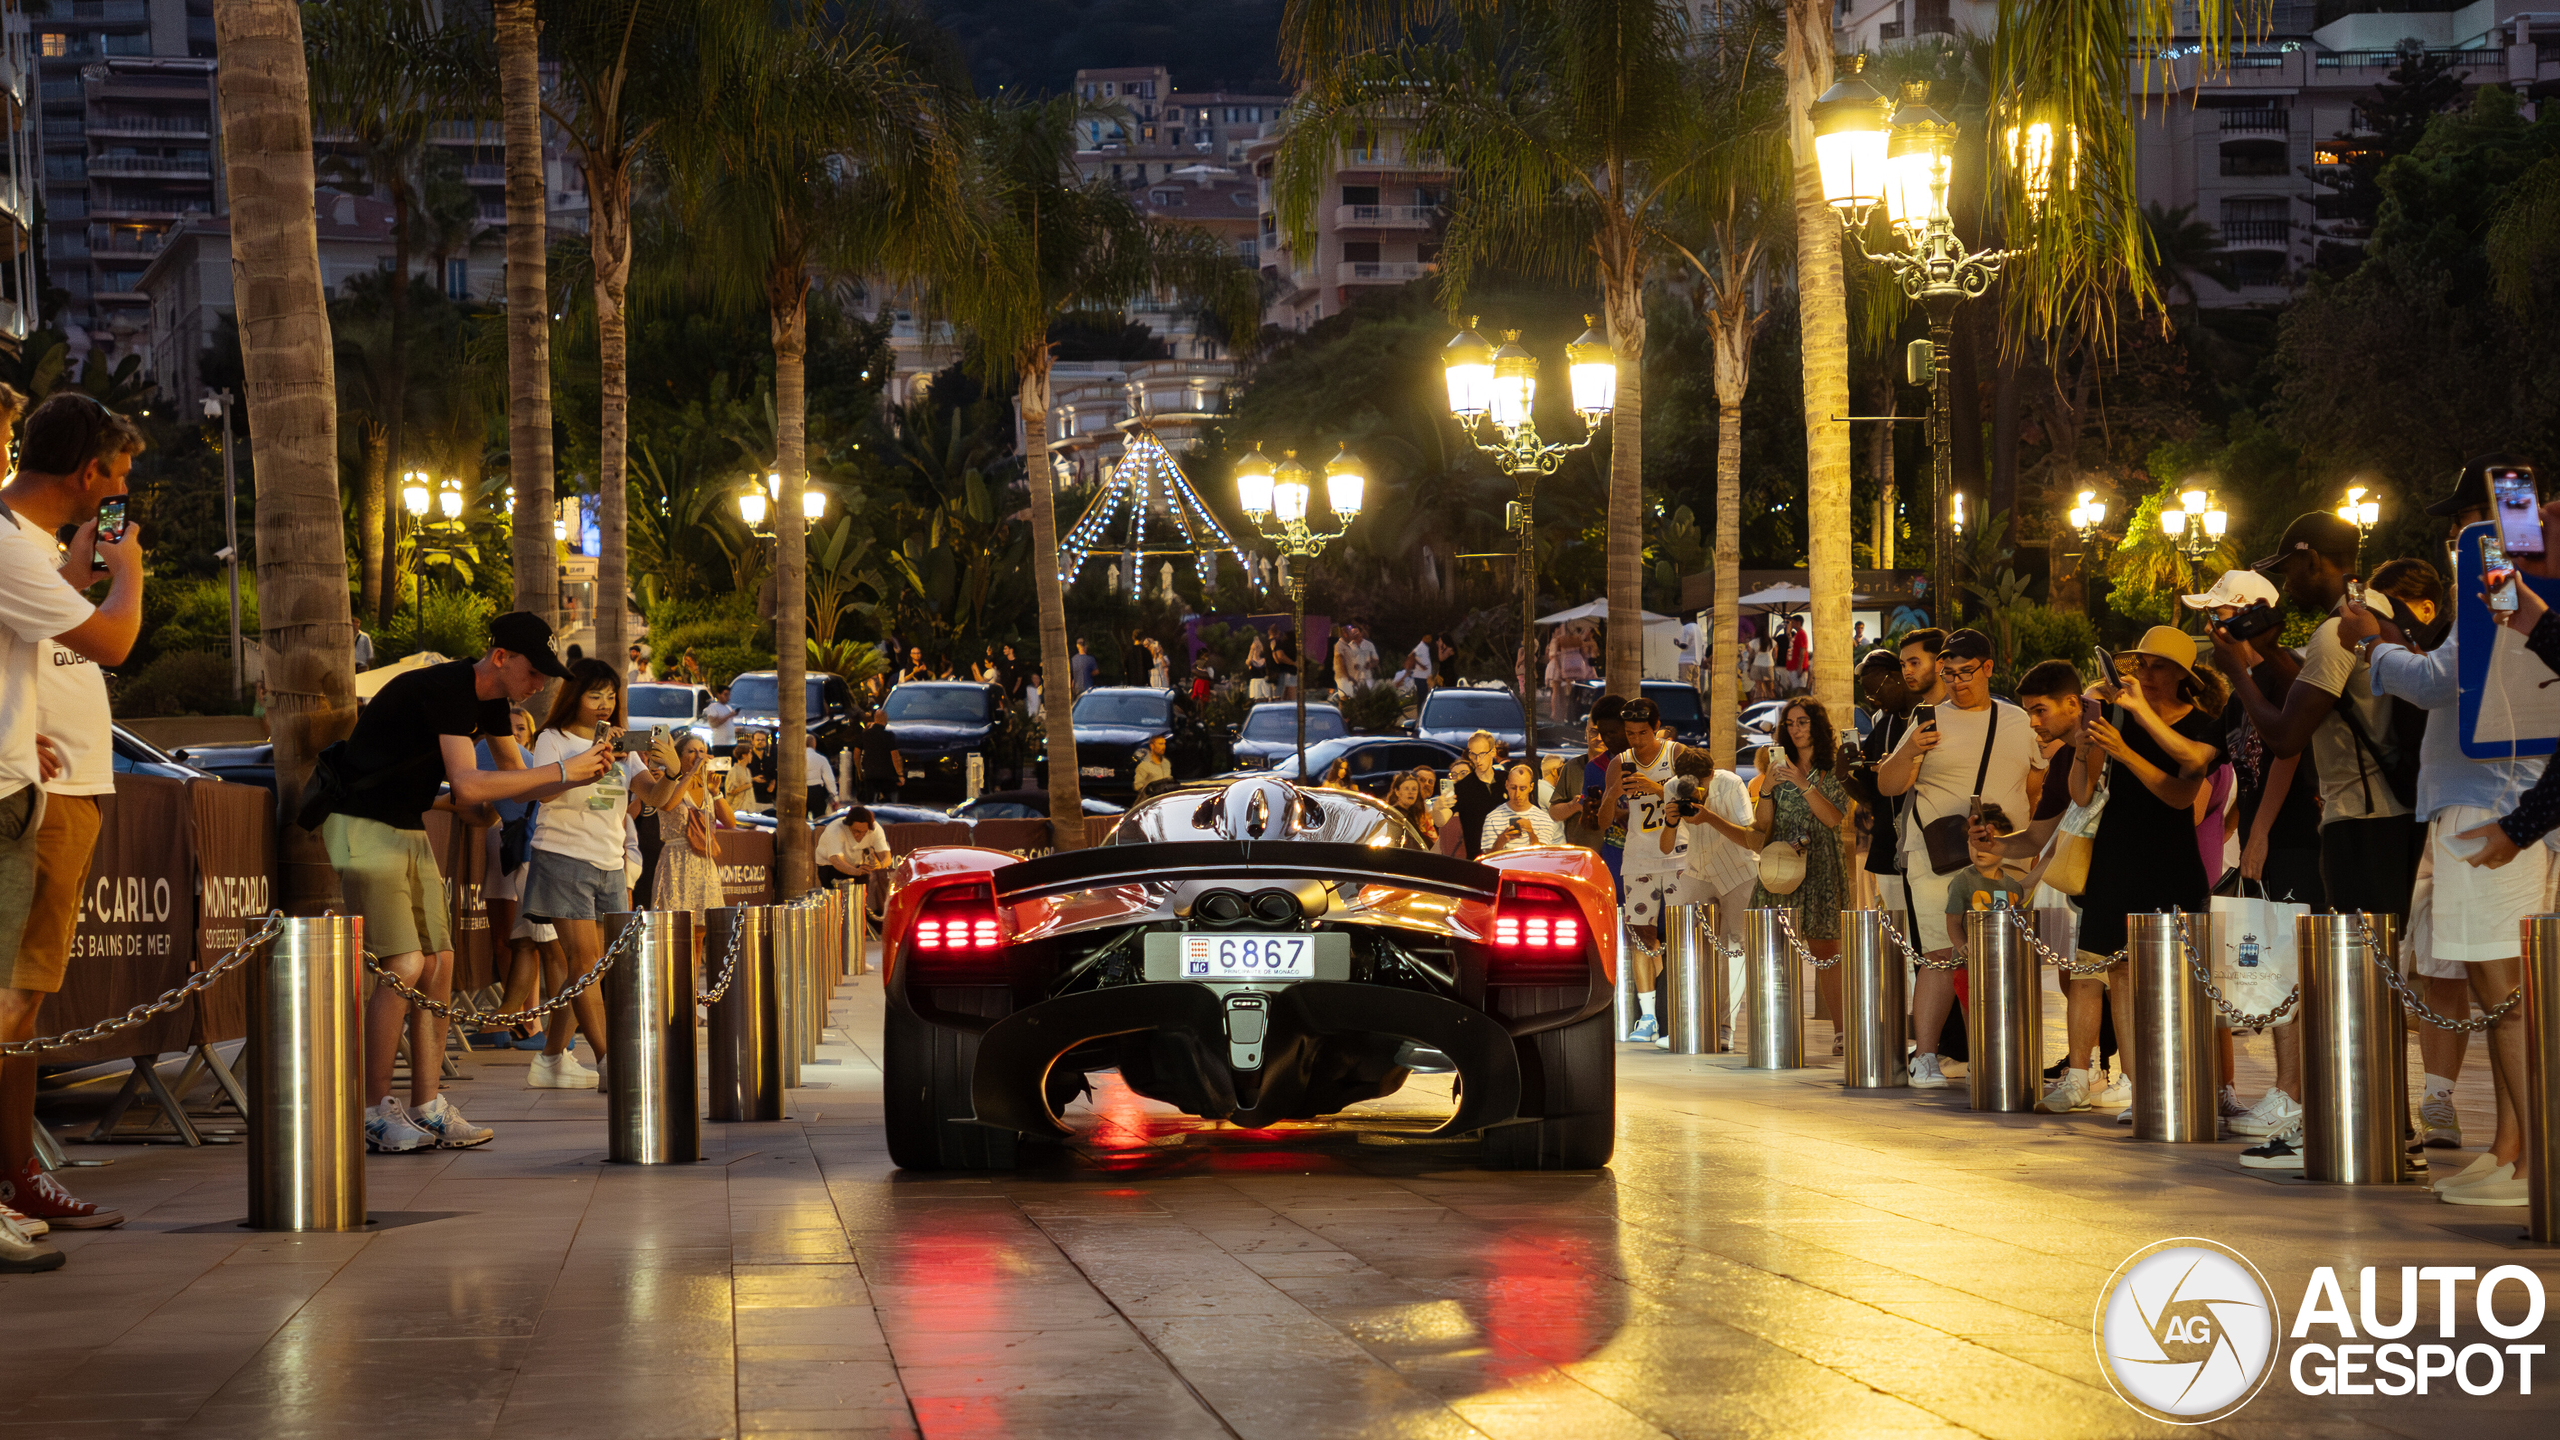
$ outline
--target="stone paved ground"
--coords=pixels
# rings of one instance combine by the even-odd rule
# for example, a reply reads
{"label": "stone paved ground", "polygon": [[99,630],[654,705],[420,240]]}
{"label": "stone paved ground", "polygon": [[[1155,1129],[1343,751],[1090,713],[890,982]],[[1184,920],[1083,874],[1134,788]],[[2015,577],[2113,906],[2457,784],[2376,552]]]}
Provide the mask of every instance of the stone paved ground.
{"label": "stone paved ground", "polygon": [[[2198,1234],[2238,1246],[2265,1274],[2289,1317],[2314,1265],[2370,1266],[2523,1264],[2560,1282],[2553,1252],[2517,1246],[2515,1214],[2443,1207],[2417,1192],[2314,1187],[2239,1169],[2237,1145],[2140,1145],[2104,1117],[1990,1117],[1967,1112],[1962,1091],[1850,1096],[1827,1070],[1747,1073],[1728,1058],[1622,1051],[1619,1155],[1606,1173],[1522,1176],[1471,1169],[1471,1146],[1415,1142],[1437,1095],[1428,1085],[1377,1106],[1359,1129],[1220,1130],[1185,1122],[1106,1081],[1078,1146],[1049,1168],[994,1177],[908,1177],[889,1168],[878,1124],[877,981],[841,991],[831,1042],[781,1125],[708,1126],[705,1164],[648,1170],[603,1165],[600,1095],[519,1089],[518,1054],[478,1059],[456,1097],[501,1137],[483,1150],[371,1161],[376,1234],[295,1238],[244,1232],[240,1148],[130,1147],[74,1183],[134,1216],[122,1230],[60,1235],[66,1270],[0,1281],[0,1436],[696,1437],[813,1434],[1160,1437],[1481,1436],[1512,1440],[1631,1436],[2170,1435],[2113,1397],[2092,1353],[2091,1312],[2115,1265],[2155,1239]],[[2305,1398],[2280,1377],[2214,1436],[2551,1436],[2560,1379],[2537,1372],[2536,1393],[2469,1397],[2438,1380],[2430,1397]],[[2489,1095],[2478,1057],[2461,1093],[2467,1127],[2486,1138]],[[2244,1091],[2264,1085],[2264,1051],[2243,1046]],[[2464,1291],[2459,1343],[2485,1339]]]}

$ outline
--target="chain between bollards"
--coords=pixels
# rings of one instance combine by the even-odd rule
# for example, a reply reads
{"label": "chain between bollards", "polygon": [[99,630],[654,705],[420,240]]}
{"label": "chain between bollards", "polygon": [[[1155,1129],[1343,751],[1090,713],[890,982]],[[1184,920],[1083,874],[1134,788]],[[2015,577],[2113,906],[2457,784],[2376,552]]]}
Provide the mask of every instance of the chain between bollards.
{"label": "chain between bollards", "polygon": [[503,1028],[544,1019],[595,984],[629,946],[639,927],[629,925],[592,967],[550,998],[520,1012],[483,1012],[459,1003],[436,1001],[393,975],[369,949],[361,952],[364,965],[379,977],[384,985],[416,1007],[455,1022],[491,1028]]}
{"label": "chain between bollards", "polygon": [[1907,960],[1917,968],[1934,970],[1951,971],[1965,968],[1967,961],[1959,954],[1943,962],[1929,960],[1896,929],[1888,915],[1880,920],[1884,933],[1901,951]]}
{"label": "chain between bollards", "polygon": [[286,918],[281,911],[270,911],[265,925],[203,970],[154,999],[135,1006],[123,1014],[57,1035],[33,1037],[23,1041],[0,1044],[0,1055],[21,1056],[77,1046],[133,1027],[172,1010],[233,970],[280,932]]}
{"label": "chain between bollards", "polygon": [[2129,954],[2129,949],[2122,949],[2109,956],[2091,962],[2081,963],[2064,956],[2045,945],[2035,933],[2029,911],[2009,907],[2013,923],[2022,938],[2044,963],[2053,966],[2068,975],[2077,977],[2099,973],[2123,962]]}
{"label": "chain between bollards", "polygon": [[732,907],[733,918],[728,940],[728,952],[716,984],[698,998],[698,1003],[707,1005],[718,1002],[724,998],[734,978],[741,949],[745,914],[745,907]]}
{"label": "chain between bollards", "polygon": [[1779,927],[1786,940],[1798,958],[1811,965],[1818,970],[1827,970],[1841,963],[1837,954],[1828,960],[1823,959],[1811,952],[1798,936],[1791,911],[1783,907],[1772,907],[1777,909]]}
{"label": "chain between bollards", "polygon": [[2521,985],[2504,1000],[2478,1018],[2458,1021],[2441,1016],[2425,1003],[2397,972],[2396,963],[2385,959],[2374,939],[2362,912],[2353,912],[2351,918],[2364,945],[2368,960],[2381,972],[2387,984],[2399,997],[2407,1010],[2427,1024],[2444,1031],[2460,1033],[2477,1033],[2491,1028],[2518,1004],[2524,994]]}

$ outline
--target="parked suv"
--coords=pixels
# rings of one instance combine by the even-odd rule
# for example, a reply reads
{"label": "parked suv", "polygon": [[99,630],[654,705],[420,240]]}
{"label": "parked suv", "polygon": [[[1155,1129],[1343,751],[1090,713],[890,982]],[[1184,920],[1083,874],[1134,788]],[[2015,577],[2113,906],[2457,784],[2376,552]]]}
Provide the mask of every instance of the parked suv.
{"label": "parked suv", "polygon": [[[807,725],[810,744],[829,760],[854,742],[857,726],[852,690],[842,677],[827,672],[811,672],[805,676]],[[777,671],[739,673],[732,681],[729,702],[737,712],[735,722],[739,730],[760,729],[778,738],[780,677]]]}

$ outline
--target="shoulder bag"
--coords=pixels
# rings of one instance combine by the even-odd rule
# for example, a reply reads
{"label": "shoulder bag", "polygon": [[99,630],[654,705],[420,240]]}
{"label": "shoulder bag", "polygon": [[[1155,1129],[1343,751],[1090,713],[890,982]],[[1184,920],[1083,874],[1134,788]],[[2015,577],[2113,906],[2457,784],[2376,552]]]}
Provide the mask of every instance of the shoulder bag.
{"label": "shoulder bag", "polygon": [[1948,876],[1970,864],[1969,828],[1973,814],[1978,811],[1997,732],[1999,703],[1995,701],[1990,707],[1985,736],[1970,800],[1963,812],[1940,817],[1925,824],[1921,833],[1932,874]]}

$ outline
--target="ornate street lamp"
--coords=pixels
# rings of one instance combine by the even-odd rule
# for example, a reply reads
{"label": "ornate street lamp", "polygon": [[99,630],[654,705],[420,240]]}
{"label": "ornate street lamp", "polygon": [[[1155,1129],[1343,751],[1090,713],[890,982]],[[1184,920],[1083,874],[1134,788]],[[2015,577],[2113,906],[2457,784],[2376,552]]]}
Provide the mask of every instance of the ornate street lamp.
{"label": "ornate street lamp", "polygon": [[2379,504],[2377,499],[2363,498],[2369,493],[2364,486],[2350,486],[2345,493],[2345,502],[2335,510],[2341,518],[2356,526],[2358,535],[2357,550],[2357,572],[2361,573],[2361,548],[2379,517]]}
{"label": "ornate street lamp", "polygon": [[1535,769],[1537,761],[1535,658],[1536,575],[1532,522],[1536,479],[1555,472],[1565,456],[1592,444],[1613,411],[1618,372],[1613,347],[1597,327],[1597,317],[1586,315],[1586,331],[1566,347],[1572,404],[1585,429],[1577,441],[1547,443],[1537,432],[1533,415],[1539,360],[1518,344],[1518,331],[1506,331],[1503,345],[1496,350],[1470,325],[1443,349],[1443,364],[1450,408],[1477,449],[1489,455],[1518,485],[1518,498],[1506,506],[1506,527],[1518,536],[1517,568],[1523,619],[1518,695],[1524,711],[1524,759]]}
{"label": "ornate street lamp", "polygon": [[2083,553],[2095,543],[2106,515],[2107,503],[2092,490],[2082,490],[2078,495],[2076,504],[2067,514],[2066,519],[2076,538],[2083,547]]}
{"label": "ornate street lamp", "polygon": [[1307,783],[1305,723],[1309,660],[1304,627],[1304,579],[1302,563],[1314,559],[1330,541],[1343,537],[1364,506],[1366,480],[1363,468],[1344,443],[1325,469],[1327,500],[1339,528],[1320,532],[1307,525],[1313,474],[1290,449],[1275,468],[1258,445],[1236,467],[1235,478],[1240,505],[1264,538],[1275,543],[1287,561],[1283,578],[1292,602],[1293,627],[1300,671],[1296,692],[1296,750],[1299,783]]}
{"label": "ornate street lamp", "polygon": [[430,555],[450,556],[461,553],[465,528],[462,518],[467,498],[460,478],[448,477],[439,482],[425,470],[406,471],[400,491],[401,508],[410,516],[416,532],[412,569],[414,612],[423,621],[423,561]]}
{"label": "ornate street lamp", "polygon": [[[750,482],[735,499],[740,517],[758,539],[774,539],[776,533],[767,526],[767,518],[779,504],[782,481],[780,472],[767,473],[761,488]],[[814,485],[803,485],[802,508],[805,521],[812,525],[823,518],[826,510],[826,494]]]}
{"label": "ornate street lamp", "polygon": [[[1921,304],[1930,318],[1930,338],[1911,347],[1911,380],[1931,385],[1932,476],[1937,524],[1931,589],[1952,607],[1952,533],[1957,516],[1952,481],[1952,402],[1941,362],[1952,344],[1954,307],[1982,294],[2018,250],[1971,251],[1957,238],[1948,207],[1957,125],[1929,104],[1926,82],[1906,83],[1900,103],[1890,102],[1862,76],[1864,56],[1857,56],[1850,71],[1810,106],[1823,193],[1868,261],[1886,267],[1907,296]],[[2032,214],[2040,214],[2054,187],[2057,151],[2062,158],[2061,184],[2076,183],[2077,132],[2045,120],[2022,120],[2005,131],[2005,151]],[[1866,221],[1881,204],[1900,246],[1880,255],[1865,245]],[[1952,624],[1952,609],[1939,619]]]}
{"label": "ornate street lamp", "polygon": [[2159,516],[2162,531],[2188,563],[2191,573],[2196,565],[2220,547],[2227,532],[2229,518],[2208,489],[2190,488],[2181,492],[2179,509],[2163,508]]}

